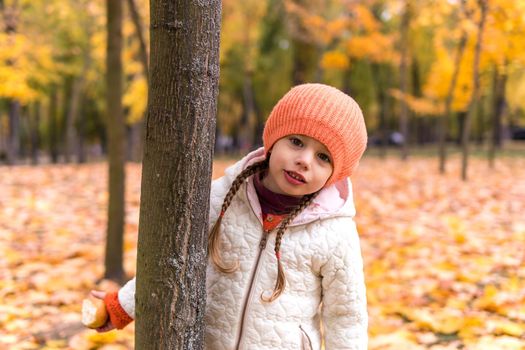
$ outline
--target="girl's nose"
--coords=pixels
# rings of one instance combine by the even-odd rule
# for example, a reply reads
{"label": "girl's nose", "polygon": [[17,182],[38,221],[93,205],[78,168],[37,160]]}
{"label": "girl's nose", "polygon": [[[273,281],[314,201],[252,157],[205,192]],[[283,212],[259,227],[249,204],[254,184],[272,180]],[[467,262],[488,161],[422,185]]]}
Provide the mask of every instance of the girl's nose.
{"label": "girl's nose", "polygon": [[298,155],[295,161],[297,165],[301,167],[306,170],[311,166],[311,161],[312,163],[313,156],[312,152],[308,151],[305,150]]}

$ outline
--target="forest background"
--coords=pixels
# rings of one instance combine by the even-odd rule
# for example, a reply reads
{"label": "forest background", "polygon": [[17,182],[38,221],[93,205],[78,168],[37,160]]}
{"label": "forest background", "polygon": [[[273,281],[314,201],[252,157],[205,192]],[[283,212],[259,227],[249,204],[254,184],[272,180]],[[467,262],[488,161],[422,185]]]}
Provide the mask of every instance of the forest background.
{"label": "forest background", "polygon": [[[525,256],[521,248],[525,242],[524,204],[525,72],[525,1],[495,0],[383,0],[292,0],[242,1],[224,0],[222,14],[220,74],[216,140],[216,177],[238,156],[260,145],[263,122],[278,98],[295,84],[315,81],[331,84],[352,95],[363,108],[371,141],[359,174],[354,179],[369,290],[371,349],[522,349],[525,342]],[[0,261],[0,343],[13,348],[131,348],[132,331],[99,335],[80,327],[77,319],[81,297],[95,284],[112,285],[103,278],[104,213],[108,200],[105,170],[110,126],[106,103],[106,10],[104,1],[39,0],[0,0],[0,162],[11,166],[0,168],[0,250],[4,256]],[[147,104],[149,16],[147,0],[128,0],[124,9],[122,54],[126,158],[131,161],[127,166],[125,269],[129,275],[134,272],[138,212],[143,123]],[[457,153],[474,153],[468,184],[465,169],[459,169]],[[79,276],[73,283],[65,275]],[[28,168],[22,164],[47,165]],[[84,237],[92,229],[93,237]]]}

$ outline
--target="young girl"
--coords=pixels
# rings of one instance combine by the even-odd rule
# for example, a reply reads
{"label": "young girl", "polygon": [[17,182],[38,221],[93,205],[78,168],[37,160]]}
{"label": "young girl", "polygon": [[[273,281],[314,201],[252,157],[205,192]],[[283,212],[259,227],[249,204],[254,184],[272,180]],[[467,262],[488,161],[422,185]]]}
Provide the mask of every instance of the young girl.
{"label": "young girl", "polygon": [[[205,349],[320,349],[323,336],[326,349],[367,349],[367,314],[363,268],[358,235],[353,218],[355,211],[349,177],[355,169],[366,147],[367,135],[362,112],[353,99],[335,88],[320,84],[304,84],[292,88],[275,106],[266,123],[263,137],[264,147],[251,153],[227,170],[226,175],[212,183],[210,218],[211,228],[208,247],[210,260],[207,271],[207,289]],[[134,278],[117,293],[109,294],[93,291],[94,296],[104,299],[111,319],[99,331],[121,328],[133,320],[135,284]]]}

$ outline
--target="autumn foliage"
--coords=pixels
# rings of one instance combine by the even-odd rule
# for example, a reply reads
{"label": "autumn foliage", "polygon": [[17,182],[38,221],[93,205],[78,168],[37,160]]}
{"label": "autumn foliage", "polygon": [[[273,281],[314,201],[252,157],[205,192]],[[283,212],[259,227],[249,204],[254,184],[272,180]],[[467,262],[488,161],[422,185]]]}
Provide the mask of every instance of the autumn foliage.
{"label": "autumn foliage", "polygon": [[[435,159],[414,159],[407,163],[391,158],[382,160],[369,157],[364,159],[353,181],[358,223],[365,266],[370,318],[370,349],[509,349],[516,350],[525,348],[525,216],[525,158],[504,158],[498,161],[496,170],[489,172],[484,161],[473,159],[471,180],[467,183],[459,180],[459,159],[451,158],[449,173],[443,177],[427,170],[435,166]],[[107,198],[106,164],[3,168],[0,190],[0,349],[133,349],[133,324],[123,331],[100,334],[81,326],[80,313],[82,300],[93,287],[109,290],[119,287],[102,280]],[[141,169],[138,165],[128,165],[125,249],[125,270],[133,276],[135,268]],[[215,162],[215,178],[231,162]]]}

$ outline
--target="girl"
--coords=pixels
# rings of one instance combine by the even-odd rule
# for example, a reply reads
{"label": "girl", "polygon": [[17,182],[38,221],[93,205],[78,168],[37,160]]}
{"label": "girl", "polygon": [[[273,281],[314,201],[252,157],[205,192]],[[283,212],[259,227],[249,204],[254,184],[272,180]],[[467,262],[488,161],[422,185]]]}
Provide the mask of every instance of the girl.
{"label": "girl", "polygon": [[[227,170],[225,176],[213,182],[211,192],[210,224],[214,224],[209,236],[208,252],[210,259],[207,271],[207,292],[205,348],[210,350],[231,349],[320,349],[323,338],[326,349],[367,349],[367,314],[363,269],[358,236],[353,218],[355,213],[349,176],[353,173],[366,147],[367,135],[362,112],[353,99],[335,88],[320,84],[305,84],[294,87],[275,106],[266,123],[263,136],[264,147],[251,153]],[[121,328],[133,320],[135,283],[134,278],[117,293],[109,294],[93,290],[92,295],[104,299],[111,319],[99,331]]]}

